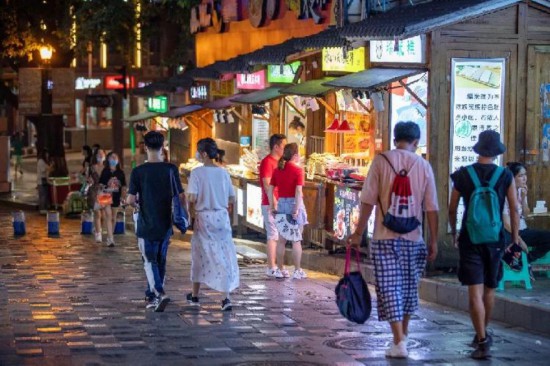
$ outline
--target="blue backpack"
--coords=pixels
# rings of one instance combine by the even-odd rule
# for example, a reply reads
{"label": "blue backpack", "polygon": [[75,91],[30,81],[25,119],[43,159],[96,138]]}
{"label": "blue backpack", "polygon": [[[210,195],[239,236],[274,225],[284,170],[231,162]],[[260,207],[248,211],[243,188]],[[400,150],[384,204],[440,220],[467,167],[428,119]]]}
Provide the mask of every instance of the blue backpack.
{"label": "blue backpack", "polygon": [[498,180],[504,171],[504,168],[497,166],[489,182],[488,186],[482,186],[477,174],[472,165],[469,165],[467,170],[474,185],[474,190],[469,200],[468,211],[466,221],[466,227],[472,244],[485,244],[498,242],[503,225],[502,220],[502,214],[498,196],[494,188]]}

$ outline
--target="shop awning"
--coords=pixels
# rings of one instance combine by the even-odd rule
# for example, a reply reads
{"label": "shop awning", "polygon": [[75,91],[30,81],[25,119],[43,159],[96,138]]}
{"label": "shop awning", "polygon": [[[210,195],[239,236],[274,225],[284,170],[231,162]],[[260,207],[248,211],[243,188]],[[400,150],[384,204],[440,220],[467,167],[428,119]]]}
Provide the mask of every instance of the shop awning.
{"label": "shop awning", "polygon": [[344,76],[325,83],[323,85],[334,88],[344,88],[360,90],[373,90],[399,80],[428,71],[424,69],[407,69],[385,68],[373,68],[364,71]]}
{"label": "shop awning", "polygon": [[167,112],[162,115],[163,117],[174,118],[182,117],[183,116],[194,112],[199,110],[204,109],[204,107],[200,105],[192,104],[193,105],[188,105],[181,107],[174,108]]}
{"label": "shop awning", "polygon": [[235,94],[235,95],[221,99],[220,99],[204,104],[203,107],[206,108],[214,110],[222,109],[226,109],[230,107],[234,104],[231,100],[235,98],[238,98],[242,96],[242,94]]}
{"label": "shop awning", "polygon": [[253,92],[248,94],[244,94],[238,97],[229,99],[232,102],[242,104],[258,104],[263,103],[285,96],[279,92],[280,87],[270,87],[265,89]]}
{"label": "shop awning", "polygon": [[396,7],[383,13],[377,14],[359,22],[350,24],[342,28],[341,35],[351,40],[355,39],[368,40],[384,40],[403,39],[427,33],[437,29],[478,17],[497,11],[523,1],[519,0],[435,0],[419,4],[402,7]]}
{"label": "shop awning", "polygon": [[322,85],[325,83],[334,80],[333,76],[327,78],[325,78],[303,82],[286,88],[280,89],[280,93],[287,95],[296,95],[310,97],[318,97],[322,96],[330,91],[334,89],[334,87]]}
{"label": "shop awning", "polygon": [[150,119],[159,116],[159,113],[152,112],[146,111],[148,112],[144,112],[134,115],[133,115],[125,119],[124,120],[124,121],[132,123],[138,122]]}

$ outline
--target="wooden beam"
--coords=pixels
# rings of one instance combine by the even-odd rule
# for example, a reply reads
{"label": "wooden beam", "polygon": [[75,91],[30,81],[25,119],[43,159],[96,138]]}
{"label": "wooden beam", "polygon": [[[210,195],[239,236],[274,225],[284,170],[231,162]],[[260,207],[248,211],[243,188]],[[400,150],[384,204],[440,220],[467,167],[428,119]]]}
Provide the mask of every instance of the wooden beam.
{"label": "wooden beam", "polygon": [[330,113],[334,115],[336,112],[324,99],[319,97],[315,97],[315,99],[325,107]]}
{"label": "wooden beam", "polygon": [[375,108],[371,107],[370,110],[360,99],[356,98],[354,98],[359,105],[366,111],[370,114],[373,110]]}
{"label": "wooden beam", "polygon": [[290,101],[285,97],[284,99],[285,103],[288,103],[296,112],[297,113],[304,119],[306,118],[305,114],[304,114]]}
{"label": "wooden beam", "polygon": [[192,120],[185,116],[181,117],[183,118],[185,122],[191,126],[196,129],[197,127],[197,126]]}
{"label": "wooden beam", "polygon": [[[269,113],[270,117],[276,116],[275,115],[275,114],[269,105],[269,103],[266,103],[265,106],[266,109]],[[268,119],[267,119],[268,121],[270,120]]]}
{"label": "wooden beam", "polygon": [[425,108],[428,109],[428,107],[426,103],[420,98],[418,96],[410,87],[401,80],[399,80],[398,83],[403,87]]}
{"label": "wooden beam", "polygon": [[190,115],[190,117],[199,119],[203,121],[207,126],[211,128],[213,127],[211,123],[210,123],[201,116],[197,114],[198,115],[192,115],[194,114]]}
{"label": "wooden beam", "polygon": [[238,118],[244,122],[248,122],[239,112],[238,113],[234,107],[233,107],[229,109],[231,112],[235,114]]}

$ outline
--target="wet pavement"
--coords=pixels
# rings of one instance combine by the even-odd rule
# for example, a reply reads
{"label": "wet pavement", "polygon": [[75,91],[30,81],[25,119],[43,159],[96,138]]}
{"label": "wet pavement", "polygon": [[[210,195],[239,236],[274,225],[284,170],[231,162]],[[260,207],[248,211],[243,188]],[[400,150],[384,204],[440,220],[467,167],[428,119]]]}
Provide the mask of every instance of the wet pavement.
{"label": "wet pavement", "polygon": [[473,335],[467,313],[423,302],[419,314],[412,319],[409,345],[410,355],[408,360],[389,361],[384,358],[384,351],[391,339],[388,324],[376,321],[376,305],[371,319],[364,325],[351,324],[340,316],[334,302],[333,290],[338,277],[311,272],[308,280],[265,280],[263,265],[241,262],[241,286],[233,295],[233,312],[220,312],[221,294],[205,289],[200,296],[202,306],[200,310],[186,306],[185,295],[189,292],[190,246],[186,241],[174,241],[169,252],[167,290],[172,300],[163,314],[144,309],[143,293],[145,279],[134,236],[130,233],[117,237],[117,247],[110,248],[94,243],[92,236],[80,236],[80,221],[62,219],[60,238],[47,238],[45,217],[28,212],[26,237],[14,239],[8,210],[0,210],[0,365],[101,365],[105,364],[144,365],[156,364],[177,365],[466,365],[484,364],[505,365],[546,365],[550,352],[550,338],[500,324],[493,325],[495,336],[493,361],[475,362],[467,357],[471,349],[467,346]]}

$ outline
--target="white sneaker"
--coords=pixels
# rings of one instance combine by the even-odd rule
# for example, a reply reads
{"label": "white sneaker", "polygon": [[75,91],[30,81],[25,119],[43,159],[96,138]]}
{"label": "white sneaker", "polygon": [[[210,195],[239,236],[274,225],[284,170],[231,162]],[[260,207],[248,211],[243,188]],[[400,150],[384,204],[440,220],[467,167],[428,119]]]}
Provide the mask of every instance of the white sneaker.
{"label": "white sneaker", "polygon": [[401,340],[397,345],[393,343],[393,340],[391,343],[391,347],[386,350],[385,355],[388,358],[407,358],[408,356],[408,352],[407,350],[405,341]]}
{"label": "white sneaker", "polygon": [[96,232],[95,235],[95,240],[97,243],[101,243],[102,241],[102,236],[101,232]]}
{"label": "white sneaker", "polygon": [[115,245],[114,240],[112,238],[108,238],[106,242],[108,247],[114,247]]}
{"label": "white sneaker", "polygon": [[267,268],[266,271],[266,275],[269,277],[275,277],[276,274],[278,270],[278,268],[276,267],[272,268]]}
{"label": "white sneaker", "polygon": [[294,271],[293,275],[293,279],[303,279],[307,278],[307,274],[301,268],[299,269]]}

